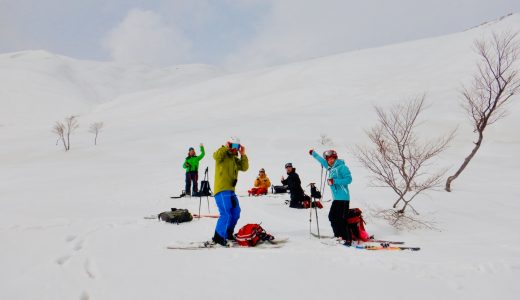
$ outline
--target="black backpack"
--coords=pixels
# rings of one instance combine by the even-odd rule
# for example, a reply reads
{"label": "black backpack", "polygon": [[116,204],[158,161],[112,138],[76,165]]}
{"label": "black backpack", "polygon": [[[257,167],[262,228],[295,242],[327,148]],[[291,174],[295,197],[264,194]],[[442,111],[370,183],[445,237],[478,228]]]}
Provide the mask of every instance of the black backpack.
{"label": "black backpack", "polygon": [[197,197],[208,196],[212,196],[212,191],[210,187],[209,181],[203,180],[202,182],[201,180],[200,190],[197,192],[192,193],[192,196]]}
{"label": "black backpack", "polygon": [[314,183],[311,183],[310,186],[311,193],[311,197],[317,199],[321,199],[322,197],[321,193],[317,188]]}
{"label": "black backpack", "polygon": [[183,222],[187,222],[192,221],[193,217],[190,212],[186,209],[183,209],[171,208],[171,211],[169,211],[163,212],[158,215],[158,219],[167,222],[172,223],[176,223],[178,224]]}
{"label": "black backpack", "polygon": [[288,191],[288,187],[286,186],[274,186],[273,184],[272,189],[272,193],[274,194],[283,193],[287,193]]}

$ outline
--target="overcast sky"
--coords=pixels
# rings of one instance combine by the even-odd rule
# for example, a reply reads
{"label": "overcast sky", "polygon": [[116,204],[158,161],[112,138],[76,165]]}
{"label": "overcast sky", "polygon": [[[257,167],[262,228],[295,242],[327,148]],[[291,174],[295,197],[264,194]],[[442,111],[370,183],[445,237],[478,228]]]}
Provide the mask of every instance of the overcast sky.
{"label": "overcast sky", "polygon": [[257,67],[284,63],[357,49],[458,32],[513,12],[520,12],[520,0],[300,0],[0,0],[0,53],[32,49],[42,49],[80,59],[107,60],[163,66],[185,63],[203,63],[238,68]]}

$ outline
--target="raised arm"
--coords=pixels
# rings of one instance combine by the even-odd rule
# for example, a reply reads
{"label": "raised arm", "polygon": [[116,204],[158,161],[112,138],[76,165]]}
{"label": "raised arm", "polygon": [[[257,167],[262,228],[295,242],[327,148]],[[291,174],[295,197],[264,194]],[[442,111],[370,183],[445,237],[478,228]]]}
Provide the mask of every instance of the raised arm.
{"label": "raised arm", "polygon": [[201,154],[196,158],[200,161],[205,155],[205,149],[203,145],[201,143],[200,148],[200,152]]}
{"label": "raised arm", "polygon": [[217,161],[222,161],[227,153],[228,150],[227,147],[223,146],[221,146],[218,150],[213,153],[213,158]]}
{"label": "raised arm", "polygon": [[322,158],[318,153],[317,155],[316,151],[310,150],[312,151],[311,154],[324,168],[329,168],[328,164],[327,163],[324,158]]}
{"label": "raised arm", "polygon": [[247,171],[249,167],[248,158],[244,153],[240,158],[237,159],[237,164],[239,172],[240,171]]}

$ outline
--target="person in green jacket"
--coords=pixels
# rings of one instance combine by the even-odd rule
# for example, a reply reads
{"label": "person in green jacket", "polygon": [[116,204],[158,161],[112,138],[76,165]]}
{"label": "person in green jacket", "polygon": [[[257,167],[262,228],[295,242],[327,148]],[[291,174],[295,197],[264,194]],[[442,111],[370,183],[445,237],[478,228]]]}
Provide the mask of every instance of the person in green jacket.
{"label": "person in green jacket", "polygon": [[228,246],[228,239],[234,239],[234,229],[240,216],[241,211],[237,195],[235,193],[235,188],[237,181],[239,171],[247,171],[249,166],[248,159],[245,152],[245,147],[241,145],[238,138],[234,137],[228,140],[225,146],[220,147],[213,155],[216,163],[215,170],[214,197],[219,210],[220,216],[217,222],[213,240],[213,242],[224,246]]}
{"label": "person in green jacket", "polygon": [[186,172],[185,179],[186,184],[185,185],[185,195],[191,195],[191,187],[193,184],[193,192],[194,194],[198,193],[198,168],[200,160],[205,156],[205,152],[203,144],[201,142],[200,147],[200,151],[201,153],[198,157],[193,147],[189,148],[188,156],[186,158],[183,164],[183,168],[184,168]]}

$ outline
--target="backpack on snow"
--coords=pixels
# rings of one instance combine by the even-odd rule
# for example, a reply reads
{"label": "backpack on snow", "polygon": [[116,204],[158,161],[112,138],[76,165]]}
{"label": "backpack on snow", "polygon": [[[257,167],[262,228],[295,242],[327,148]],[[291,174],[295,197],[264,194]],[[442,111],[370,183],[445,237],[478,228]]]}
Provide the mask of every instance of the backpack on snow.
{"label": "backpack on snow", "polygon": [[253,247],[257,245],[261,241],[272,240],[275,238],[266,232],[259,224],[247,224],[242,227],[235,235],[235,239],[238,245],[243,246],[249,247]]}
{"label": "backpack on snow", "polygon": [[167,222],[172,223],[176,223],[178,224],[183,222],[187,222],[192,221],[193,217],[190,212],[186,209],[183,209],[171,208],[171,211],[169,211],[163,212],[158,215],[158,219]]}
{"label": "backpack on snow", "polygon": [[347,230],[350,230],[352,240],[362,241],[365,242],[370,239],[369,235],[366,231],[364,225],[367,223],[363,219],[362,215],[362,211],[358,208],[354,208],[348,210],[347,217]]}
{"label": "backpack on snow", "polygon": [[311,197],[317,199],[321,199],[322,197],[321,193],[317,188],[314,183],[311,183],[310,186],[311,193]]}
{"label": "backpack on snow", "polygon": [[212,196],[212,191],[210,187],[209,181],[205,180],[201,181],[200,189],[198,192],[194,193],[192,193],[192,196],[196,197],[211,196]]}
{"label": "backpack on snow", "polygon": [[272,188],[272,192],[273,194],[284,193],[288,193],[288,187],[286,186],[277,186],[273,185]]}
{"label": "backpack on snow", "polygon": [[314,199],[314,202],[311,198],[311,197],[305,194],[304,195],[304,199],[302,202],[302,208],[308,209],[306,208],[312,208],[316,207],[321,209],[323,206],[319,200]]}

